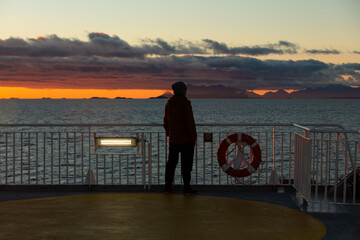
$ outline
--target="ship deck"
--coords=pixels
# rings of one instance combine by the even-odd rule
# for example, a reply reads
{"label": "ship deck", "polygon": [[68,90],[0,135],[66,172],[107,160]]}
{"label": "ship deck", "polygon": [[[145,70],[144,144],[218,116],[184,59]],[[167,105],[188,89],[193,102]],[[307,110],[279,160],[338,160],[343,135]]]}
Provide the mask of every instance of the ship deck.
{"label": "ship deck", "polygon": [[0,229],[0,239],[187,239],[223,239],[228,238],[241,239],[358,239],[360,232],[360,205],[319,204],[311,203],[305,208],[291,186],[283,187],[268,186],[264,187],[243,187],[195,186],[200,192],[195,195],[184,195],[179,185],[172,194],[162,194],[162,186],[155,186],[146,191],[138,186],[53,186],[32,187],[23,185],[2,187],[0,195]]}

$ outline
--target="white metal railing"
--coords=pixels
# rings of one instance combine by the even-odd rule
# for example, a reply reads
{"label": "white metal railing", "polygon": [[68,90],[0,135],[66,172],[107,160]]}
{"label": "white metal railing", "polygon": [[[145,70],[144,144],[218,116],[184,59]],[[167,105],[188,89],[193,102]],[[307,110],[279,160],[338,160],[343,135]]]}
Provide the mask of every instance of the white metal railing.
{"label": "white metal railing", "polygon": [[[94,178],[97,184],[164,184],[164,177],[165,164],[167,157],[167,140],[161,124],[103,124],[99,125],[73,124],[60,125],[56,124],[49,125],[45,124],[31,124],[27,125],[0,125],[0,184],[84,184],[87,172],[92,169],[94,173]],[[292,142],[293,134],[290,130],[278,132],[277,128],[290,128],[292,124],[198,124],[198,138],[195,149],[193,179],[193,184],[267,184],[272,170],[279,168],[281,181],[290,184],[292,177]],[[263,164],[257,173],[247,178],[236,179],[228,176],[217,167],[216,149],[222,139],[234,132],[245,132],[255,137],[261,146],[263,153]],[[98,136],[137,136],[141,145],[141,154],[132,153],[120,154],[109,152],[95,154],[94,133]],[[214,141],[205,142],[202,137],[204,132],[212,132]],[[176,183],[181,183],[180,168],[176,174]],[[248,152],[248,157],[252,154]]]}
{"label": "white metal railing", "polygon": [[[161,124],[27,124],[0,124],[0,184],[7,185],[84,184],[88,172],[92,169],[95,184],[143,185],[147,187],[164,184],[164,175],[167,156],[168,142]],[[276,183],[290,185],[294,184],[294,169],[295,133],[302,133],[312,140],[311,154],[313,157],[311,163],[311,192],[310,201],[328,201],[348,203],[350,194],[353,203],[359,203],[357,192],[358,185],[352,184],[353,191],[349,191],[348,187],[339,188],[341,177],[345,178],[344,185],[348,184],[348,176],[358,165],[357,161],[358,142],[356,131],[345,131],[340,125],[332,124],[312,124],[241,123],[237,124],[197,124],[198,136],[195,148],[194,161],[192,176],[192,184],[199,185],[262,185],[275,184],[272,180],[275,172],[278,179]],[[217,148],[223,139],[235,132],[243,132],[255,138],[259,144],[262,152],[262,163],[255,173],[246,178],[234,178],[227,175],[218,167],[217,158]],[[94,135],[108,137],[135,137],[139,140],[140,148],[139,154],[130,150],[112,151],[108,149],[95,152]],[[179,166],[175,176],[175,183],[180,184],[182,179]],[[204,141],[203,133],[212,133],[212,141]],[[232,159],[237,152],[237,148],[227,156]],[[252,158],[250,149],[244,152],[247,158]],[[348,138],[347,133],[355,137]],[[343,197],[339,197],[340,190]],[[355,173],[352,178],[357,178]]]}
{"label": "white metal railing", "polygon": [[[301,186],[307,191],[307,188],[311,187],[311,192],[299,192],[303,195],[307,195],[305,199],[311,202],[321,202],[349,204],[360,204],[360,170],[358,161],[359,139],[360,135],[358,131],[348,131],[343,129],[339,130],[320,129],[304,127],[300,125],[295,126],[304,130],[304,135],[312,139],[312,150],[307,149],[307,153],[312,156],[310,166],[307,167],[307,173],[311,173],[311,184],[306,186]],[[303,172],[303,177],[307,174]]]}
{"label": "white metal railing", "polygon": [[312,144],[312,140],[301,135],[295,134],[295,147],[294,170],[294,185],[297,191],[301,193],[303,197],[303,199],[308,200],[311,198],[311,163],[312,157],[311,153]]}

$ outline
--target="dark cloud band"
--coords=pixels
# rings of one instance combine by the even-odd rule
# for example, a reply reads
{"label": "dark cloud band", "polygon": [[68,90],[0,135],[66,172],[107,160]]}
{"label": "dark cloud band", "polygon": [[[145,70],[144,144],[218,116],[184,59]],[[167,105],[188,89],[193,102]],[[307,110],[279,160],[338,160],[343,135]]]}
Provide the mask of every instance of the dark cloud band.
{"label": "dark cloud band", "polygon": [[[297,54],[301,49],[299,45],[286,41],[280,41],[276,43],[270,44],[250,46],[237,46],[231,47],[224,43],[208,39],[204,39],[199,42],[194,42],[183,40],[179,40],[171,43],[161,39],[144,39],[140,45],[132,45],[115,35],[110,35],[103,33],[97,33],[93,32],[88,34],[88,41],[82,41],[75,39],[61,38],[56,35],[52,35],[24,40],[19,38],[11,38],[3,40],[0,39],[0,56],[46,57],[63,57],[78,56],[89,57],[93,56],[106,57],[141,58],[151,55],[159,55],[163,56],[189,54],[202,55],[234,55],[263,56],[273,54],[277,55],[290,54]],[[340,54],[339,50],[321,50],[313,49],[304,51],[309,54]]]}
{"label": "dark cloud band", "polygon": [[[278,60],[261,60],[252,56],[261,56],[273,54],[295,54],[302,49],[297,44],[285,41],[265,45],[230,47],[226,44],[209,39],[205,39],[199,42],[193,42],[182,40],[170,43],[161,39],[145,39],[138,45],[132,45],[115,35],[111,36],[104,33],[89,33],[89,41],[61,38],[55,35],[33,39],[10,38],[5,40],[0,40],[0,86],[31,86],[73,88],[104,88],[109,89],[132,88],[163,88],[168,85],[170,81],[179,80],[198,85],[203,84],[207,85],[222,84],[235,88],[248,89],[265,89],[292,88],[297,89],[312,86],[319,86],[337,83],[348,85],[360,85],[360,63],[352,63],[336,65],[314,60],[288,61]],[[310,54],[340,54],[337,50],[314,50],[306,50]]]}
{"label": "dark cloud band", "polygon": [[275,89],[279,88],[294,89],[338,83],[349,85],[360,85],[360,63],[334,65],[315,60],[288,61],[276,60],[262,60],[248,57],[230,56],[207,57],[201,56],[168,56],[164,57],[138,58],[134,59],[125,58],[93,57],[79,57],[55,58],[45,57],[41,58],[27,57],[0,57],[0,85],[9,85],[11,81],[16,82],[17,87],[22,81],[25,86],[40,84],[44,87],[81,88],[104,88],[108,89],[131,88],[163,88],[168,85],[170,81],[179,80],[194,84],[225,84],[236,88],[247,89]]}
{"label": "dark cloud band", "polygon": [[337,50],[333,49],[332,50],[326,49],[322,50],[318,49],[310,49],[312,50],[307,50],[304,52],[311,54],[340,54],[341,52]]}

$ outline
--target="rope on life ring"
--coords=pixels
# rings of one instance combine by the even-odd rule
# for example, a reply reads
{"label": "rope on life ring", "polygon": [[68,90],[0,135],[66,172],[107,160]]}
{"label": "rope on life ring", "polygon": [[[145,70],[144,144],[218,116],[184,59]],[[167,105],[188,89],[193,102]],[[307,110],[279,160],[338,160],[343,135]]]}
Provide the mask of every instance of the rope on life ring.
{"label": "rope on life ring", "polygon": [[[248,176],[253,173],[257,170],[261,162],[261,150],[259,145],[254,138],[250,136],[243,133],[234,133],[223,140],[219,146],[217,152],[217,157],[219,165],[222,169],[225,172],[229,175],[235,177],[244,177]],[[238,147],[238,152],[233,160],[229,162],[227,160],[227,155],[226,153],[229,147],[234,142]],[[253,156],[250,162],[245,158],[244,153],[244,146],[248,145],[250,148]],[[245,163],[245,168],[241,169],[240,168],[241,163]]]}

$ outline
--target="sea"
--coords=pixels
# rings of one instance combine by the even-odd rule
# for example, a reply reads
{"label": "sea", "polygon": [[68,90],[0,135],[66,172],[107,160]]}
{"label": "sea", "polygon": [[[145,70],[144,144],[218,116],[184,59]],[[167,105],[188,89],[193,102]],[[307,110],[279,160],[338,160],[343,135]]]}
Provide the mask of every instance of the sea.
{"label": "sea", "polygon": [[[310,123],[339,124],[349,130],[360,130],[360,99],[190,99],[196,123],[207,124],[225,123],[223,124],[249,123]],[[38,99],[34,100],[26,99],[2,99],[0,103],[0,124],[106,124],[124,124],[128,123],[145,124],[162,124],[166,99]]]}
{"label": "sea", "polygon": [[[88,170],[92,169],[97,183],[128,184],[140,184],[143,178],[142,168],[149,169],[152,163],[152,182],[160,184],[164,182],[164,172],[167,155],[166,138],[162,126],[166,99],[5,99],[0,101],[0,183],[13,184],[53,184],[84,183]],[[242,181],[247,184],[258,183],[267,183],[274,165],[281,177],[292,178],[293,170],[294,135],[291,134],[297,127],[288,127],[285,134],[274,134],[275,143],[272,147],[272,124],[338,124],[349,130],[360,131],[360,99],[190,99],[196,124],[226,124],[255,125],[251,129],[227,130],[220,125],[209,130],[215,133],[212,144],[202,139],[202,129],[198,128],[198,142],[194,158],[193,175],[193,182],[206,184],[214,182],[222,184],[230,180],[219,170],[216,158],[216,150],[221,140],[233,131],[240,131],[253,134],[260,144],[262,153],[262,165],[257,174]],[[96,129],[89,136],[87,128],[76,134],[74,129],[65,132],[59,128],[51,128],[42,133],[38,127],[11,127],[12,124],[26,125],[47,124],[69,125],[78,124],[121,124],[158,125],[155,130],[151,126],[133,127],[131,132],[155,132],[144,137],[152,146],[147,146],[151,151],[144,153],[148,156],[143,158],[137,152],[131,155],[115,155],[106,148],[103,154],[95,148],[93,135]],[[181,175],[179,168],[176,173],[176,181],[181,184]],[[349,138],[360,141],[359,134],[350,134]],[[331,152],[331,162],[336,160],[336,152]],[[268,124],[271,128],[266,130],[260,126]],[[326,171],[327,165],[324,164],[321,171]],[[331,143],[334,150],[337,143]],[[251,158],[251,153],[247,152],[247,157]],[[325,148],[322,157],[326,158]],[[339,171],[345,168],[338,166]],[[272,163],[275,157],[277,163]],[[332,164],[331,169],[336,166]]]}

